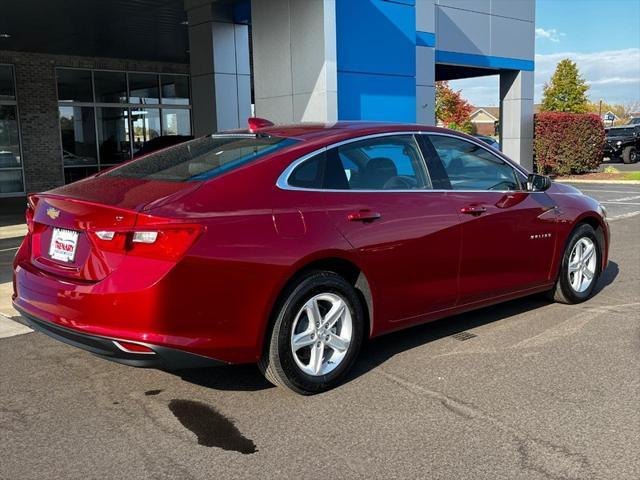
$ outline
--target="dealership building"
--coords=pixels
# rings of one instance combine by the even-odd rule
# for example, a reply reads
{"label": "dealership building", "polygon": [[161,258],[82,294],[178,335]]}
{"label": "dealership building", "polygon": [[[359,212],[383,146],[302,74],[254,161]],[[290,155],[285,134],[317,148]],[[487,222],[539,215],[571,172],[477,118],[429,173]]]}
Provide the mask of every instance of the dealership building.
{"label": "dealership building", "polygon": [[22,0],[3,4],[0,20],[0,197],[18,196],[68,183],[178,140],[222,130],[244,127],[251,113],[278,123],[353,120],[367,120],[434,124],[434,86],[436,81],[496,75],[496,96],[500,101],[500,142],[505,153],[528,168],[532,163],[535,2],[531,0],[73,0],[61,2]]}

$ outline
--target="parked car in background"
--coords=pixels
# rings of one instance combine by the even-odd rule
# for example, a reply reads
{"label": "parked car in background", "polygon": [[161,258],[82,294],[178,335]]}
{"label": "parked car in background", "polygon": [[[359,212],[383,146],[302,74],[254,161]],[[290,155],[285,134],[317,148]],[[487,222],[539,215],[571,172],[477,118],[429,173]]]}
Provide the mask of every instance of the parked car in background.
{"label": "parked car in background", "polygon": [[493,148],[497,150],[500,150],[500,145],[498,141],[491,137],[482,135],[474,135],[474,137],[482,141]]}
{"label": "parked car in background", "polygon": [[623,162],[627,164],[638,162],[638,150],[640,150],[640,125],[611,127],[605,130],[606,137],[603,156],[613,159],[622,158]]}
{"label": "parked car in background", "polygon": [[318,393],[336,386],[349,372],[365,339],[458,313],[541,292],[563,303],[579,303],[591,297],[609,256],[609,231],[603,206],[574,188],[531,173],[481,141],[455,131],[418,125],[366,123],[307,124],[277,127],[256,118],[249,129],[205,136],[148,155],[83,180],[29,197],[27,216],[28,233],[14,258],[14,305],[35,329],[105,358],[129,365],[173,369],[234,363],[257,363],[268,380],[302,394]]}

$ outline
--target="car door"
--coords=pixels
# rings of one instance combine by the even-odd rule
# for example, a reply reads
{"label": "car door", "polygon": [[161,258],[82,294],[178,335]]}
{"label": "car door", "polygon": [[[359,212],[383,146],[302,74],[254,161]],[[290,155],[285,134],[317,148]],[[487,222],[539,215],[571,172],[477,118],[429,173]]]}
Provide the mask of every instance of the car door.
{"label": "car door", "polygon": [[[457,296],[457,274],[460,246],[459,217],[442,193],[434,192],[419,148],[413,135],[393,134],[344,143],[318,156],[307,165],[301,165],[289,178],[289,185],[302,188],[321,183],[323,187],[322,203],[335,226],[357,251],[374,296],[374,315],[377,332],[393,329],[395,322],[419,322],[422,315],[454,306]],[[322,182],[316,179],[317,172],[322,172]],[[322,163],[323,167],[314,166],[312,162]]]}
{"label": "car door", "polygon": [[556,238],[556,217],[553,200],[545,193],[525,191],[526,177],[496,153],[476,142],[458,136],[433,133],[426,135],[425,150],[431,173],[447,191],[447,201],[458,213],[461,223],[462,243],[459,286],[459,305],[467,304],[542,285],[550,282],[550,272]]}

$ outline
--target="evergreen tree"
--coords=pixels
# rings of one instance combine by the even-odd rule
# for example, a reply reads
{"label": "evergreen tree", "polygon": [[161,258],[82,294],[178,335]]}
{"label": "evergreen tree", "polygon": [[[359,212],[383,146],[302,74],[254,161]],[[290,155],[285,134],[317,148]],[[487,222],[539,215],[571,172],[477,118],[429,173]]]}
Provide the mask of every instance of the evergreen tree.
{"label": "evergreen tree", "polygon": [[584,79],[581,77],[576,64],[569,59],[564,59],[559,62],[553,75],[549,83],[545,84],[544,89],[541,111],[549,111],[583,113],[588,112],[588,98],[586,93],[589,88]]}

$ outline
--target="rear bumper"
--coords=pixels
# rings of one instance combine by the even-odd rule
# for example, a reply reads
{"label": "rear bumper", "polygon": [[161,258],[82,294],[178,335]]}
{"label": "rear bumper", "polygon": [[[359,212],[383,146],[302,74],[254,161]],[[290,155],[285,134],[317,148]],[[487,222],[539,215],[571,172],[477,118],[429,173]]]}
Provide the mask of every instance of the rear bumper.
{"label": "rear bumper", "polygon": [[225,365],[225,362],[176,349],[137,341],[135,343],[146,346],[151,349],[154,353],[134,353],[128,352],[119,347],[116,343],[119,339],[88,334],[69,329],[37,318],[21,309],[14,304],[14,306],[28,322],[32,328],[66,344],[88,351],[102,358],[126,365],[137,367],[156,368],[166,370],[176,370],[192,368]]}

